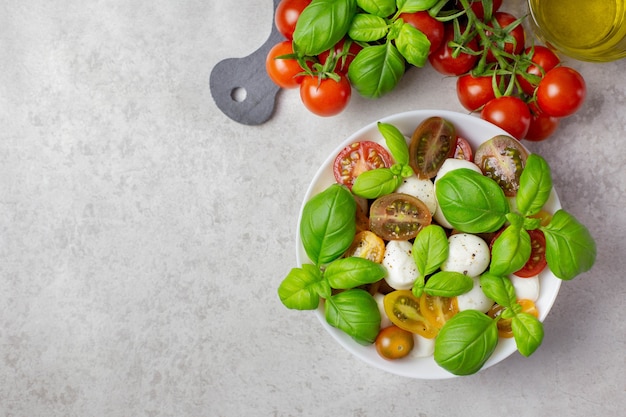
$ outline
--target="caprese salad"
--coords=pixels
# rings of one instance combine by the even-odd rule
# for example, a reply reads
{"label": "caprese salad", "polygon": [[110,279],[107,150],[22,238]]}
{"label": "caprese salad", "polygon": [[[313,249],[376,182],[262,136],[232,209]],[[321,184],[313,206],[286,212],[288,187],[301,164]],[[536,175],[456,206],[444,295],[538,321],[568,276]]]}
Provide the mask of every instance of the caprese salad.
{"label": "caprese salad", "polygon": [[479,371],[493,352],[500,338],[513,338],[520,353],[529,357],[543,340],[543,328],[535,303],[540,293],[539,273],[547,266],[557,278],[569,280],[591,268],[596,258],[595,242],[586,227],[562,208],[551,214],[543,209],[553,191],[550,168],[542,157],[528,152],[515,138],[497,135],[474,149],[457,132],[453,124],[441,117],[429,117],[417,126],[411,137],[405,137],[393,124],[377,123],[384,141],[363,140],[350,144],[337,155],[333,167],[336,182],[309,200],[301,212],[300,237],[310,262],[292,269],[279,286],[278,294],[285,307],[302,310],[316,309],[323,302],[326,321],[362,344],[374,344],[377,352],[385,359],[394,360],[410,356],[433,356],[438,365],[456,375],[467,375]]}

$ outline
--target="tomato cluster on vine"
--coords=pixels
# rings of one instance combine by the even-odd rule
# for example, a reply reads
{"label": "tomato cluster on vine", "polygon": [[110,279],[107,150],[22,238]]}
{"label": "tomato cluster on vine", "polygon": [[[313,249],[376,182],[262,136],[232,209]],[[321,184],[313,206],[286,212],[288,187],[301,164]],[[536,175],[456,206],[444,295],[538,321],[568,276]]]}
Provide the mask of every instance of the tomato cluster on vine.
{"label": "tomato cluster on vine", "polygon": [[[353,87],[364,97],[376,98],[392,90],[408,67],[429,64],[441,74],[457,77],[456,90],[459,101],[463,107],[502,128],[516,138],[537,141],[546,139],[558,128],[561,118],[573,115],[582,105],[586,95],[585,81],[577,71],[561,64],[559,57],[548,47],[528,42],[523,23],[523,19],[499,10],[504,0],[439,0],[412,2],[407,0],[397,7],[395,1],[382,0],[376,4],[376,11],[362,9],[369,3],[356,0],[337,0],[332,4],[353,3],[354,8],[341,24],[324,0],[281,0],[275,12],[275,26],[285,39],[270,50],[266,60],[266,70],[270,78],[282,88],[299,88],[301,99],[307,109],[320,116],[333,116],[344,110],[350,101]],[[300,41],[309,54],[295,49],[296,25],[302,13],[316,7],[327,18],[329,37],[336,36],[331,43],[319,44],[317,35]],[[309,15],[307,24],[322,21],[324,16]],[[388,12],[381,11],[385,5]]]}

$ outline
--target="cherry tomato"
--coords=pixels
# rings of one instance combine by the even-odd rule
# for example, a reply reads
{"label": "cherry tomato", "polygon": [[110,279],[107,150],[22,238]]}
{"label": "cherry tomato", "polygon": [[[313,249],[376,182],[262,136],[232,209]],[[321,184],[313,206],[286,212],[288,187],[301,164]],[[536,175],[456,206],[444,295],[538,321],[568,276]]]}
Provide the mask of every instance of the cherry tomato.
{"label": "cherry tomato", "polygon": [[419,199],[411,195],[400,193],[392,193],[380,197],[373,202],[370,208],[370,230],[380,237],[385,240],[408,240],[414,238],[420,231],[424,227],[431,223],[432,217],[429,208]]}
{"label": "cherry tomato", "polygon": [[286,38],[290,40],[293,38],[293,34],[298,19],[303,10],[310,4],[312,0],[281,0],[276,9],[274,19],[276,27],[281,34]]}
{"label": "cherry tomato", "polygon": [[438,333],[438,329],[428,320],[423,315],[420,309],[420,300],[414,296],[411,290],[396,290],[386,295],[383,300],[384,308],[386,314],[393,324],[412,333],[416,333],[426,338],[435,338]]}
{"label": "cherry tomato", "polygon": [[385,251],[385,244],[383,240],[374,233],[368,230],[366,230],[356,234],[352,244],[344,254],[345,258],[352,256],[364,258],[377,263],[381,263],[383,259]]}
{"label": "cherry tomato", "polygon": [[582,105],[586,96],[586,85],[582,76],[575,70],[571,68],[563,66],[558,66],[547,72],[539,84],[536,91],[538,107],[546,114],[556,117],[566,117],[576,112]]}
{"label": "cherry tomato", "polygon": [[298,75],[304,71],[296,59],[290,59],[276,58],[285,55],[294,54],[291,41],[283,41],[271,48],[266,58],[266,70],[270,78],[276,84],[282,88],[295,88],[299,86],[304,76]]}
{"label": "cherry tomato", "polygon": [[[470,6],[472,10],[479,19],[483,20],[485,15],[485,11],[483,6],[483,2],[479,0],[470,0]],[[492,14],[498,10],[501,6],[503,0],[494,0],[492,3]],[[462,7],[461,3],[457,1],[458,5]]]}
{"label": "cherry tomato", "polygon": [[[525,44],[525,33],[523,25],[519,24],[512,29],[506,29],[506,32],[502,38],[493,42],[503,49],[505,53],[518,55],[523,51]],[[509,13],[499,11],[494,14],[494,19],[497,23],[497,26],[492,23],[493,33],[497,34],[499,31],[495,28],[499,26],[503,30],[517,20],[517,18]],[[496,58],[491,51],[488,51],[487,58],[487,62],[496,62]],[[488,36],[492,34],[488,30],[487,33]]]}
{"label": "cherry tomato", "polygon": [[349,145],[339,152],[335,159],[333,166],[333,171],[335,178],[338,183],[346,185],[351,190],[356,178],[363,172],[373,169],[386,167],[388,168],[392,166],[393,161],[388,151],[377,143],[370,141],[360,141]]}
{"label": "cherry tomato", "polygon": [[378,335],[375,341],[375,346],[377,351],[383,358],[392,360],[402,358],[408,355],[412,350],[414,346],[414,338],[413,333],[410,332],[394,325],[391,325],[381,330]]}
{"label": "cherry tomato", "polygon": [[559,118],[554,117],[542,112],[536,112],[531,115],[531,120],[528,131],[526,134],[525,139],[529,141],[540,141],[544,140],[553,134],[559,126],[560,122]]}
{"label": "cherry tomato", "polygon": [[453,157],[456,150],[457,137],[455,127],[448,121],[440,117],[432,117],[423,121],[414,131],[409,147],[409,163],[418,177],[424,179],[428,179],[434,177],[439,170],[445,159]]}
{"label": "cherry tomato", "polygon": [[300,87],[300,93],[301,99],[306,108],[313,113],[319,116],[326,117],[333,116],[343,111],[348,105],[351,95],[351,85],[345,75],[339,74],[339,81],[329,78],[320,79],[316,76],[306,76],[303,80]]}
{"label": "cherry tomato", "polygon": [[[542,78],[546,73],[555,67],[560,63],[560,59],[558,57],[553,51],[546,47],[541,45],[534,45],[536,46],[526,48],[524,52],[531,60],[534,64],[528,66],[525,72],[528,74]],[[532,97],[536,88],[538,83],[532,83],[518,73],[516,77],[519,84],[523,92]]]}
{"label": "cherry tomato", "polygon": [[457,139],[456,149],[453,157],[459,159],[463,159],[469,161],[473,161],[473,152],[469,141],[459,136]]}
{"label": "cherry tomato", "polygon": [[520,140],[524,138],[529,129],[531,118],[529,107],[522,99],[514,96],[503,96],[491,100],[484,106],[481,112],[481,117],[486,120],[496,125],[506,131],[517,139]]}
{"label": "cherry tomato", "polygon": [[420,11],[413,13],[404,13],[400,14],[399,18],[403,19],[404,22],[409,24],[416,28],[425,34],[431,44],[429,50],[429,54],[438,49],[442,42],[444,35],[444,24],[430,15],[427,11]]}
{"label": "cherry tomato", "polygon": [[546,242],[545,237],[542,231],[537,229],[532,230],[528,230],[531,240],[531,254],[529,259],[522,269],[521,269],[514,274],[523,278],[532,277],[540,273],[547,266],[546,257]]}
{"label": "cherry tomato", "polygon": [[481,109],[486,103],[495,98],[495,94],[493,86],[493,78],[490,76],[475,77],[470,74],[465,74],[457,78],[456,89],[458,98],[463,107],[472,112]]}
{"label": "cherry tomato", "polygon": [[[455,58],[453,55],[454,50],[449,46],[449,42],[454,41],[454,33],[453,26],[449,24],[444,26],[444,37],[439,47],[428,56],[429,61],[432,67],[440,73],[446,75],[457,76],[468,72],[474,67],[478,59],[478,56],[462,52]],[[478,43],[474,38],[466,44],[468,48],[475,51],[478,50]]]}
{"label": "cherry tomato", "polygon": [[350,65],[356,56],[361,51],[362,47],[354,41],[348,40],[348,46],[346,51],[346,39],[344,38],[337,43],[332,49],[323,52],[318,55],[318,59],[323,66],[329,58],[331,52],[333,51],[334,57],[337,61],[334,68],[330,69],[330,71],[334,71],[346,75]]}
{"label": "cherry tomato", "polygon": [[507,196],[512,196],[516,195],[519,188],[519,180],[526,163],[528,153],[524,147],[515,139],[508,136],[500,135],[490,139],[479,146],[475,153],[474,159],[474,163],[479,166],[484,175],[493,179],[497,182]]}
{"label": "cherry tomato", "polygon": [[[512,323],[512,319],[499,319],[497,324],[499,336],[503,338],[513,338]],[[518,301],[522,308],[522,312],[530,314],[537,318],[539,317],[539,312],[535,304],[532,300],[526,299],[522,299]],[[491,308],[487,313],[488,316],[495,318],[499,316],[502,312],[504,308],[498,304],[494,304]]]}
{"label": "cherry tomato", "polygon": [[459,311],[456,297],[443,297],[430,295],[424,292],[420,298],[420,310],[425,318],[431,322],[436,328],[441,329],[445,323]]}

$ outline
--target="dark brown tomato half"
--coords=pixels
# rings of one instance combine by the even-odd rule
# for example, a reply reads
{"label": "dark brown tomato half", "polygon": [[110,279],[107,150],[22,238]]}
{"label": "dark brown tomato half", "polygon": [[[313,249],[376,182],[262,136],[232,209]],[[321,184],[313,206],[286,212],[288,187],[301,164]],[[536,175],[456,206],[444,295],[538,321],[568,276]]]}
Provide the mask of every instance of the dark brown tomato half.
{"label": "dark brown tomato half", "polygon": [[435,177],[438,171],[445,160],[454,156],[456,149],[457,139],[455,126],[448,121],[440,117],[432,117],[425,120],[417,127],[412,136],[409,148],[409,162],[414,171],[419,178],[426,179]]}
{"label": "dark brown tomato half", "polygon": [[414,238],[422,228],[430,224],[432,220],[431,214],[427,206],[419,199],[413,196],[401,193],[394,193],[380,197],[373,202],[370,208],[370,230],[380,237],[385,240],[408,240]]}
{"label": "dark brown tomato half", "polygon": [[515,196],[519,188],[519,182],[521,174],[526,164],[528,153],[518,140],[506,135],[498,135],[481,144],[476,151],[474,157],[474,161],[480,168],[485,176],[489,177],[495,180],[502,189],[506,196]]}

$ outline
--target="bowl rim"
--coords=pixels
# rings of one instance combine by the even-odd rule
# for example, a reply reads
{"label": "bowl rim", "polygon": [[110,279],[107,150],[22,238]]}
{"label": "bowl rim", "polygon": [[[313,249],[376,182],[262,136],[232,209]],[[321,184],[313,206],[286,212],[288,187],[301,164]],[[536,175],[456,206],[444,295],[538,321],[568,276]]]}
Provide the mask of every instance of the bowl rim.
{"label": "bowl rim", "polygon": [[[336,147],[317,170],[305,193],[299,212],[296,233],[296,258],[298,265],[310,262],[304,250],[300,236],[300,228],[303,207],[310,198],[335,182],[332,167],[335,158],[341,149],[354,142],[361,140],[384,141],[377,128],[378,121],[392,124],[409,137],[420,122],[429,117],[439,116],[453,123],[458,135],[467,139],[475,150],[477,145],[496,135],[510,135],[505,131],[489,122],[471,115],[447,110],[424,110],[408,111],[385,116],[362,127],[350,135]],[[325,330],[346,350],[370,365],[393,374],[410,378],[431,380],[453,378],[457,376],[440,367],[434,360],[433,356],[425,357],[409,357],[392,361],[384,359],[378,355],[373,345],[360,345],[342,331],[329,325],[325,319],[323,301],[314,312]],[[555,302],[562,282],[546,267],[539,277],[539,298],[535,301],[540,313],[539,320],[544,321]],[[514,339],[500,339],[494,352],[477,374],[502,361],[517,351]],[[544,207],[551,212],[558,210],[561,206],[557,193],[553,188],[550,198]]]}

